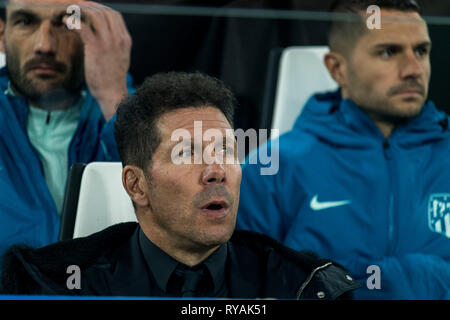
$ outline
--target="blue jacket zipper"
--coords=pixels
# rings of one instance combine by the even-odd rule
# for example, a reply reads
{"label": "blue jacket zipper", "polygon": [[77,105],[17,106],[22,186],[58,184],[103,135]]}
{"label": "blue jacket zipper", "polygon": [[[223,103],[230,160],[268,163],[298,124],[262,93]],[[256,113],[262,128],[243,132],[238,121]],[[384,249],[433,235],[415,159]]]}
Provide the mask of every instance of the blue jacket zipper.
{"label": "blue jacket zipper", "polygon": [[391,143],[386,139],[383,144],[383,150],[385,158],[387,163],[389,184],[390,189],[388,203],[388,243],[387,248],[388,254],[393,254],[395,247],[394,241],[395,223],[396,219],[395,214],[395,210],[394,206],[395,202],[395,188],[394,184],[396,179],[394,177],[395,174],[394,169],[394,164]]}

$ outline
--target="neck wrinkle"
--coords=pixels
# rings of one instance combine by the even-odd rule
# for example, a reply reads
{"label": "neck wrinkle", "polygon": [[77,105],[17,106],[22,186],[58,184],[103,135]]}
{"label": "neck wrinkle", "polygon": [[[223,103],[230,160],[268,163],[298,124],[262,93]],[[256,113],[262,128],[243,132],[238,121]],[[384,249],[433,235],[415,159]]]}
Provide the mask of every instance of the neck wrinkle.
{"label": "neck wrinkle", "polygon": [[211,248],[189,247],[186,241],[174,241],[169,235],[165,235],[166,233],[145,223],[140,220],[139,223],[141,228],[145,235],[151,242],[177,261],[191,267],[199,264],[205,260],[215,251],[221,246],[219,245]]}

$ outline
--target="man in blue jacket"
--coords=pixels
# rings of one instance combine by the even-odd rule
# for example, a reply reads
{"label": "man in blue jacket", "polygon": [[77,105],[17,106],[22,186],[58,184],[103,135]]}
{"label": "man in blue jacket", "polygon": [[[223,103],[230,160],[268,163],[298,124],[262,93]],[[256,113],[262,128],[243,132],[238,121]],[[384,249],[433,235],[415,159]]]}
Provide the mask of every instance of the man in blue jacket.
{"label": "man in blue jacket", "polygon": [[12,244],[20,242],[36,246],[41,246],[57,241],[59,229],[59,217],[62,207],[65,186],[70,166],[77,162],[106,161],[118,161],[119,157],[113,133],[116,106],[127,92],[127,74],[130,61],[131,39],[120,13],[94,2],[81,2],[68,10],[71,1],[52,0],[40,1],[9,1],[6,8],[5,22],[0,29],[0,44],[6,55],[6,67],[0,70],[0,253]]}
{"label": "man in blue jacket", "polygon": [[[241,202],[238,217],[238,228],[263,232],[296,249],[308,249],[341,262],[359,281],[364,287],[355,292],[356,299],[450,299],[450,140],[449,117],[435,108],[434,104],[426,99],[430,75],[430,52],[431,44],[426,24],[420,16],[419,6],[414,0],[370,1],[336,1],[335,12],[355,12],[361,19],[357,22],[342,21],[333,23],[330,34],[330,51],[325,58],[326,67],[340,88],[337,92],[317,94],[310,98],[291,131],[279,138],[279,172],[275,175],[260,176],[260,165],[244,165],[241,190]],[[381,7],[381,29],[369,29],[366,24],[366,10],[371,4]]]}

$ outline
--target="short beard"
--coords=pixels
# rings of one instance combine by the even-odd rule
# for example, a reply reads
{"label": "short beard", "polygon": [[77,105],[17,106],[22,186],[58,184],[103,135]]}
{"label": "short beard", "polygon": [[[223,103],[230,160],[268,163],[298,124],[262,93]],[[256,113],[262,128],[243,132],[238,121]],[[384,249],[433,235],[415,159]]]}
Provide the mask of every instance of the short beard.
{"label": "short beard", "polygon": [[[84,59],[83,52],[77,52],[73,57],[71,63],[71,70],[67,73],[65,78],[59,83],[54,84],[50,89],[45,92],[40,92],[32,82],[31,80],[27,79],[25,75],[29,61],[22,70],[20,67],[20,61],[6,49],[6,65],[8,70],[11,86],[19,95],[27,99],[29,103],[37,107],[47,110],[68,109],[78,100],[84,80],[84,68],[83,61]],[[33,61],[43,61],[48,62],[60,72],[65,72],[67,67],[61,63],[55,62],[53,58],[42,57],[33,59]],[[41,76],[41,79],[45,80],[45,76]]]}
{"label": "short beard", "polygon": [[[414,79],[407,79],[401,84],[389,89],[385,96],[375,96],[370,94],[371,90],[368,86],[360,86],[358,91],[353,90],[348,92],[348,98],[350,99],[369,115],[373,120],[399,125],[416,116],[420,113],[427,96],[427,88]],[[389,98],[406,89],[413,89],[419,91],[424,99],[422,100],[419,106],[410,110],[402,110],[395,107],[389,100]],[[349,73],[350,84],[361,83],[361,82],[356,71],[352,68]],[[412,99],[410,102],[415,103]]]}

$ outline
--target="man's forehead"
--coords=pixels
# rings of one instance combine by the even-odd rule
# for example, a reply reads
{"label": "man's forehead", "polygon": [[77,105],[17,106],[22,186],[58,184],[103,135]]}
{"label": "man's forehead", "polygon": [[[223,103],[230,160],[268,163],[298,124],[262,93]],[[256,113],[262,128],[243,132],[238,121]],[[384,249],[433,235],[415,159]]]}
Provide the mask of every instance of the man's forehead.
{"label": "man's forehead", "polygon": [[219,109],[212,107],[203,107],[199,108],[185,108],[169,112],[160,117],[157,123],[157,125],[163,137],[165,137],[170,140],[173,133],[181,129],[187,130],[192,136],[196,132],[201,132],[202,136],[207,130],[211,129],[220,131],[224,137],[229,135],[232,130],[230,124],[223,113]]}
{"label": "man's forehead", "polygon": [[50,9],[59,10],[66,10],[67,7],[73,4],[79,3],[84,1],[82,0],[9,0],[7,6],[8,11],[14,10],[25,9],[37,10],[41,9],[52,10]]}
{"label": "man's forehead", "polygon": [[158,122],[163,125],[169,127],[174,127],[188,129],[192,129],[199,126],[200,124],[204,127],[231,128],[230,124],[223,113],[218,109],[214,107],[200,107],[196,108],[192,107],[179,109],[166,113],[160,118]]}
{"label": "man's forehead", "polygon": [[390,10],[381,10],[381,29],[374,29],[370,30],[362,37],[376,45],[381,42],[386,43],[394,43],[398,42],[399,45],[409,43],[417,44],[430,41],[427,25],[426,23],[418,13],[414,12],[406,12]]}
{"label": "man's forehead", "polygon": [[423,19],[418,12],[412,11],[402,11],[391,9],[382,9],[381,11],[380,9],[381,18],[382,22],[413,22],[424,21]]}
{"label": "man's forehead", "polygon": [[7,4],[21,5],[25,6],[30,5],[37,5],[42,4],[49,5],[53,4],[58,5],[64,4],[62,5],[75,4],[84,1],[82,0],[9,0]]}

